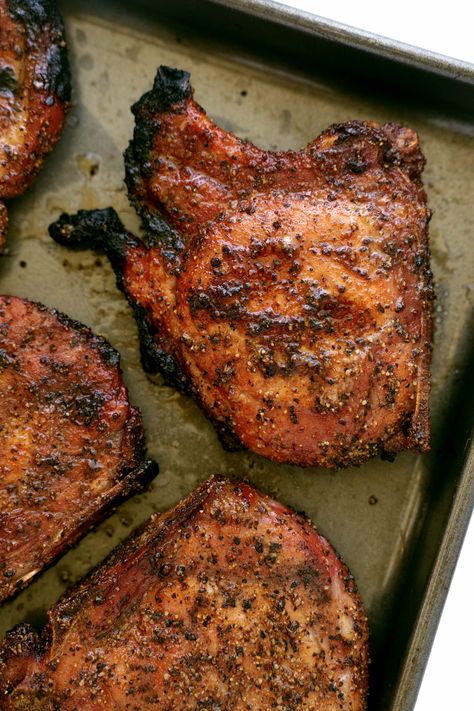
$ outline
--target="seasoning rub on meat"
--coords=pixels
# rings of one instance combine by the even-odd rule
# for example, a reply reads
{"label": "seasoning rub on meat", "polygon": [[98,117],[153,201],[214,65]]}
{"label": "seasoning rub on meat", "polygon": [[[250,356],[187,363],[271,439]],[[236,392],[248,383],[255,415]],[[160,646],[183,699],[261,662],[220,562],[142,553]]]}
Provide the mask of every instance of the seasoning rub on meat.
{"label": "seasoning rub on meat", "polygon": [[218,128],[193,99],[188,73],[161,66],[152,89],[133,108],[137,125],[125,157],[128,192],[146,227],[146,243],[127,233],[113,211],[81,212],[74,216],[63,215],[50,231],[58,242],[74,246],[92,245],[106,250],[138,320],[145,370],[162,372],[168,382],[193,394],[214,424],[227,447],[243,446],[277,462],[337,467],[360,463],[379,452],[390,455],[404,449],[425,452],[429,447],[429,367],[431,355],[433,293],[427,233],[429,214],[420,176],[425,163],[415,131],[396,124],[354,121],[332,126],[299,152],[267,152]]}
{"label": "seasoning rub on meat", "polygon": [[4,201],[22,194],[30,185],[40,168],[46,155],[51,151],[61,135],[70,95],[69,69],[62,21],[54,0],[0,0],[0,251],[4,243],[7,224],[7,212]]}
{"label": "seasoning rub on meat", "polygon": [[0,602],[20,590],[104,516],[109,508],[136,489],[156,473],[156,465],[144,458],[144,437],[140,412],[129,404],[127,391],[122,381],[118,354],[105,339],[94,335],[88,328],[45,306],[12,296],[0,296]]}
{"label": "seasoning rub on meat", "polygon": [[366,707],[368,650],[366,619],[351,575],[326,539],[318,534],[307,519],[247,485],[213,477],[168,513],[153,516],[149,522],[49,612],[49,623],[40,636],[25,624],[10,632],[0,648],[0,707],[6,711],[34,709],[141,711],[203,711],[208,708],[229,711],[276,709],[283,711],[363,711]]}

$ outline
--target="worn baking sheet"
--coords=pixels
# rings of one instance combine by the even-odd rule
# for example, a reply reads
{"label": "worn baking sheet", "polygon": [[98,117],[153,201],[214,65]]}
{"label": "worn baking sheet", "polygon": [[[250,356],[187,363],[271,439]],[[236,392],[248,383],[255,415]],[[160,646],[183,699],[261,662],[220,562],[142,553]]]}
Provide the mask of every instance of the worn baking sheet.
{"label": "worn baking sheet", "polygon": [[[151,512],[170,507],[211,473],[220,472],[247,477],[259,487],[298,509],[304,509],[346,560],[357,580],[369,616],[374,664],[372,708],[386,711],[397,692],[396,680],[413,626],[449,512],[446,502],[460,479],[463,433],[459,421],[450,421],[457,387],[463,379],[469,344],[468,320],[474,286],[474,251],[471,247],[474,149],[474,131],[470,123],[430,111],[381,102],[373,96],[342,91],[335,84],[284,70],[283,57],[278,69],[258,57],[167,28],[150,12],[126,11],[116,3],[100,3],[100,10],[73,1],[63,3],[74,77],[74,104],[64,136],[30,193],[11,205],[8,249],[0,261],[0,291],[36,299],[90,325],[98,333],[105,335],[122,355],[122,365],[133,402],[142,408],[148,437],[149,453],[160,463],[161,473],[147,492],[130,500],[19,596],[0,610],[0,634],[23,619],[42,624],[45,611],[72,582],[80,578]],[[141,369],[135,323],[105,258],[91,252],[73,253],[55,244],[47,235],[47,226],[61,211],[114,205],[132,230],[139,227],[124,190],[122,153],[131,135],[134,122],[128,107],[149,87],[159,63],[189,69],[198,100],[219,124],[265,148],[299,148],[330,124],[352,118],[399,121],[417,129],[428,161],[424,179],[434,214],[430,229],[437,293],[432,402],[433,450],[429,456],[399,455],[394,464],[376,459],[359,468],[336,473],[274,464],[248,452],[224,453],[213,429],[193,401],[145,375]],[[417,570],[410,595],[406,597],[407,577]],[[420,552],[420,546],[432,528],[435,535]]]}

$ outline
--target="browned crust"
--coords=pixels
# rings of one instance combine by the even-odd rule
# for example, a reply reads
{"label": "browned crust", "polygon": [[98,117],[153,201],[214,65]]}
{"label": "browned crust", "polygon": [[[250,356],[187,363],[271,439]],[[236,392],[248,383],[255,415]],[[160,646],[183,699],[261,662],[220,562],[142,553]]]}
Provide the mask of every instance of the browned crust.
{"label": "browned crust", "polygon": [[429,366],[431,358],[433,288],[427,230],[430,215],[421,181],[424,160],[416,132],[399,124],[352,121],[330,127],[299,152],[268,152],[219,129],[193,100],[188,73],[161,66],[152,89],[133,108],[136,118],[135,134],[125,154],[126,176],[130,197],[147,227],[146,245],[128,233],[112,210],[63,215],[49,232],[62,245],[103,247],[112,261],[119,284],[134,309],[139,329],[144,369],[162,373],[168,383],[193,394],[215,426],[225,446],[232,449],[242,445],[273,460],[307,466],[342,467],[359,464],[379,452],[388,458],[404,448],[422,452],[429,450]]}
{"label": "browned crust", "polygon": [[0,140],[2,144],[0,160],[0,210],[4,211],[0,224],[0,251],[3,245],[7,225],[6,214],[2,202],[22,194],[31,184],[48,154],[60,138],[70,98],[70,75],[62,20],[54,0],[0,0]]}
{"label": "browned crust", "polygon": [[104,338],[94,335],[89,328],[52,309],[17,297],[0,296],[0,391],[2,402],[0,417],[0,494],[2,505],[0,539],[0,601],[15,594],[70,547],[87,531],[102,519],[113,506],[140,489],[157,473],[157,466],[145,457],[145,442],[140,411],[129,404],[127,391],[122,381],[118,354]]}
{"label": "browned crust", "polygon": [[[208,709],[205,699],[213,699],[220,709],[247,709],[244,701],[252,698],[269,708],[279,701],[286,710],[315,708],[308,701],[319,689],[306,680],[296,688],[290,680],[280,700],[270,671],[258,681],[257,676],[272,663],[291,663],[297,677],[311,637],[306,637],[306,622],[296,623],[296,619],[311,619],[320,632],[313,632],[328,655],[325,661],[313,658],[315,683],[325,686],[320,690],[318,710],[362,711],[366,708],[368,651],[367,624],[353,578],[328,542],[317,534],[308,520],[262,495],[245,482],[232,483],[214,476],[169,512],[154,517],[112,553],[106,561],[64,597],[49,613],[49,623],[39,637],[25,624],[10,632],[0,648],[0,663],[4,681],[0,685],[6,710],[28,708],[56,708],[71,709],[81,705],[94,710],[112,687],[115,709],[144,708],[153,696],[155,709]],[[98,687],[90,687],[81,659],[93,658],[97,646],[108,648],[108,634],[121,646],[131,643],[126,667],[98,682]],[[235,601],[220,608],[209,603],[201,608],[208,614],[206,624],[181,622],[190,612],[194,571],[200,580],[227,590],[231,580],[240,580],[233,594]],[[255,663],[253,617],[257,618],[261,635],[276,633],[273,657],[263,656],[240,690],[241,696],[236,697],[232,685],[240,669],[233,666],[233,646],[244,636],[250,649],[243,652],[243,665]],[[327,585],[337,581],[341,592],[339,611],[345,610],[354,623],[353,643],[343,642],[342,636],[331,637],[333,611],[329,613]],[[294,590],[300,601],[282,627],[270,617],[263,619],[258,606],[260,590],[276,585],[280,588],[275,599],[282,610],[285,598],[288,612]],[[75,655],[75,639],[80,639],[78,666],[88,692],[77,694],[76,681],[63,679],[58,671],[69,654]],[[248,612],[243,627],[235,626],[235,637],[228,641],[223,626],[229,610],[243,603]],[[254,544],[260,561],[236,577],[235,546],[255,555]],[[206,677],[206,651],[199,645],[193,654],[183,649],[209,637],[213,673]],[[169,625],[172,642],[157,642],[156,626],[162,618],[176,621]],[[184,667],[181,672],[169,672],[173,667],[178,639],[182,639]],[[255,574],[255,606],[245,599],[247,579]],[[179,557],[180,542],[197,540],[191,556]],[[134,653],[134,623],[140,624],[141,648],[145,655]],[[346,670],[352,681],[345,687],[337,686],[337,669]],[[219,550],[223,558],[207,565],[209,550]],[[113,604],[115,621],[110,621],[108,594],[119,597]],[[278,651],[278,635],[288,636],[286,652]],[[198,544],[200,533],[212,536],[214,525],[222,543],[211,537]],[[149,627],[142,628],[140,621],[144,610],[151,615]],[[268,531],[251,518],[268,516]],[[324,679],[325,664],[334,671],[333,682]],[[188,683],[186,670],[202,670]],[[134,679],[133,690],[124,694],[129,676]],[[212,681],[214,672],[221,676],[217,688]],[[291,549],[295,554],[295,568],[291,563]],[[119,658],[108,661],[114,669]],[[274,542],[279,530],[281,545]],[[178,572],[176,580],[172,571],[176,564]],[[143,606],[142,596],[151,601]],[[337,657],[342,667],[333,666]]]}

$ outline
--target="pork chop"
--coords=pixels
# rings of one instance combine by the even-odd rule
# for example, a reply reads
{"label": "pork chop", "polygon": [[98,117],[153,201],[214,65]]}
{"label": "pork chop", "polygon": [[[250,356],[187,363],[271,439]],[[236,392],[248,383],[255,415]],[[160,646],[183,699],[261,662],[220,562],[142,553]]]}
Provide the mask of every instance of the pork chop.
{"label": "pork chop", "polygon": [[135,134],[125,156],[128,189],[146,227],[146,243],[128,234],[112,211],[64,215],[49,231],[58,242],[79,246],[89,244],[106,249],[139,322],[144,369],[162,372],[168,382],[192,393],[215,424],[224,442],[231,447],[242,446],[277,462],[338,467],[360,463],[379,452],[390,455],[403,449],[425,452],[429,447],[429,367],[431,355],[433,291],[427,232],[429,213],[420,177],[424,162],[415,131],[398,125],[354,121],[332,126],[300,152],[266,152],[217,127],[193,99],[188,73],[161,66],[152,89],[133,108],[136,118]]}
{"label": "pork chop", "polygon": [[307,519],[245,484],[213,477],[168,513],[156,515],[89,577],[65,597],[49,612],[49,623],[39,637],[27,624],[10,631],[0,650],[0,692],[4,711],[32,709],[143,711],[150,708],[165,711],[235,711],[277,709],[281,711],[361,711],[366,708],[368,648],[366,619],[351,575],[326,539],[319,535]]}
{"label": "pork chop", "polygon": [[39,170],[46,156],[57,142],[61,134],[70,96],[69,69],[62,21],[54,0],[0,0],[0,251],[3,246],[7,224],[7,213],[4,200],[18,196],[26,190]]}
{"label": "pork chop", "polygon": [[140,412],[129,404],[127,391],[122,381],[118,354],[103,338],[93,335],[89,328],[39,304],[12,296],[0,296],[0,601],[16,593],[70,546],[122,498],[139,489],[156,471],[156,465],[144,458],[144,437]]}

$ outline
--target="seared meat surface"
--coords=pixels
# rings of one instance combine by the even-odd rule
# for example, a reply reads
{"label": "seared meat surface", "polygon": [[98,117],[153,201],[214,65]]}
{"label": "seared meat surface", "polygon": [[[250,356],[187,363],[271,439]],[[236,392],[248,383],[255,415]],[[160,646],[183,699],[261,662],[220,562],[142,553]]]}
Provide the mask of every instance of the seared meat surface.
{"label": "seared meat surface", "polygon": [[44,159],[60,137],[70,94],[69,73],[62,21],[53,0],[0,0],[0,250],[3,245],[7,223],[7,214],[3,200],[19,196],[29,186],[40,168]]}
{"label": "seared meat surface", "polygon": [[368,648],[366,619],[351,575],[326,539],[318,534],[307,519],[248,486],[213,477],[168,513],[156,515],[77,588],[65,596],[49,613],[49,624],[39,638],[27,624],[8,633],[0,652],[0,686],[2,709],[34,709],[142,711],[147,708],[190,711],[208,709],[227,711],[275,709],[285,710],[360,711],[366,707]]}
{"label": "seared meat surface", "polygon": [[0,304],[0,601],[15,593],[69,547],[101,517],[111,505],[128,495],[156,472],[156,465],[144,459],[144,438],[140,413],[129,404],[127,391],[122,381],[118,354],[103,338],[95,336],[87,327],[41,305],[15,297],[1,296]]}
{"label": "seared meat surface", "polygon": [[429,213],[420,177],[424,161],[415,132],[398,125],[353,121],[331,127],[300,152],[266,152],[218,128],[193,100],[187,72],[160,67],[153,88],[133,108],[136,118],[135,134],[125,156],[129,195],[142,217],[147,233],[147,244],[127,234],[111,210],[63,217],[50,230],[56,241],[72,245],[91,244],[106,249],[139,322],[144,368],[162,372],[168,381],[193,393],[229,447],[240,444],[275,461],[335,467],[360,463],[380,451],[389,454],[405,449],[427,451],[429,444],[428,392],[432,331],[432,289],[427,231]]}

